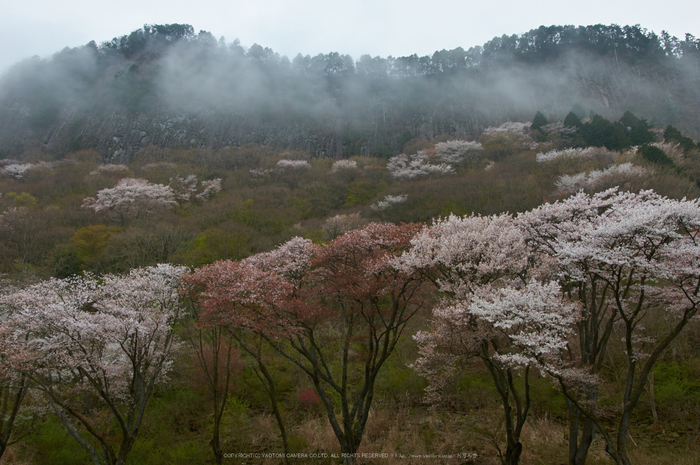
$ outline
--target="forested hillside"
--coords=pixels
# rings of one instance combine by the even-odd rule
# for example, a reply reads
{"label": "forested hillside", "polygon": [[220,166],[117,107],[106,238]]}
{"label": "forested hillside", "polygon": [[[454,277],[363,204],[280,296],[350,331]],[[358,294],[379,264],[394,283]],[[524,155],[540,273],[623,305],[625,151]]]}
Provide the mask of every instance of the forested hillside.
{"label": "forested hillside", "polygon": [[61,51],[48,60],[32,59],[21,62],[0,78],[0,153],[16,159],[35,147],[60,158],[73,150],[96,149],[104,162],[127,163],[141,149],[150,146],[173,149],[238,147],[250,143],[308,152],[314,156],[341,158],[357,155],[386,157],[400,153],[407,141],[416,138],[432,139],[443,134],[462,139],[477,137],[485,128],[511,120],[525,120],[538,110],[551,118],[563,119],[573,106],[616,120],[628,110],[660,127],[671,123],[692,137],[700,136],[700,121],[697,110],[700,103],[700,40],[688,34],[684,39],[655,34],[637,26],[544,26],[524,34],[496,38],[482,46],[436,51],[432,56],[380,57],[361,56],[358,60],[334,53],[288,58],[255,43],[247,49],[236,41],[230,43],[187,25],[150,25],[113,40]]}

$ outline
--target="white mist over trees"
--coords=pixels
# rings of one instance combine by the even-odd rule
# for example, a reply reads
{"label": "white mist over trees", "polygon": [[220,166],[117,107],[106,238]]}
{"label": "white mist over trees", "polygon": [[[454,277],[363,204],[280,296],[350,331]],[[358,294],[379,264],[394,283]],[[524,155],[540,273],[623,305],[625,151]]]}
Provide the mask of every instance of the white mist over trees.
{"label": "white mist over trees", "polygon": [[561,118],[576,104],[607,117],[616,117],[631,108],[639,117],[655,118],[662,124],[676,124],[686,132],[697,135],[700,124],[696,111],[700,41],[688,34],[683,40],[633,26],[541,27],[518,36],[496,38],[481,47],[436,51],[432,56],[380,57],[361,56],[358,60],[336,53],[288,58],[255,43],[247,49],[237,42],[217,41],[210,33],[182,24],[148,26],[111,41],[62,51],[49,60],[26,60],[8,71],[0,81],[0,149],[7,155],[18,155],[27,144],[43,143],[62,153],[83,148],[97,148],[105,161],[124,162],[145,146],[218,148],[254,143],[308,151],[318,156],[378,155],[386,157],[400,153],[405,142],[414,137],[429,138],[445,133],[464,140],[504,121],[528,119],[538,109]]}

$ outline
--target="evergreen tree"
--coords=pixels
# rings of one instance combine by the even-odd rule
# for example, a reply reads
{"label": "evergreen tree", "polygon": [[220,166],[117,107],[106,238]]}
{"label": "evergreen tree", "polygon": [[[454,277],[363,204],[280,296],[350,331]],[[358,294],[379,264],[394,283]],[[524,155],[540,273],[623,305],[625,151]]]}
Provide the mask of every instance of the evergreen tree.
{"label": "evergreen tree", "polygon": [[626,127],[626,132],[631,145],[640,145],[653,142],[657,139],[650,130],[650,126],[645,119],[638,118],[629,111],[627,111],[618,122],[624,127]]}
{"label": "evergreen tree", "polygon": [[577,114],[572,111],[568,113],[563,122],[565,126],[570,127],[575,127],[580,128],[583,124],[581,120]]}
{"label": "evergreen tree", "polygon": [[665,142],[677,142],[681,147],[685,153],[700,147],[700,145],[696,146],[692,139],[682,135],[682,133],[676,128],[669,124],[664,131],[664,138]]}
{"label": "evergreen tree", "polygon": [[544,126],[548,123],[547,118],[539,111],[538,110],[532,122],[531,129],[535,130],[539,129]]}
{"label": "evergreen tree", "polygon": [[581,129],[582,136],[586,144],[592,146],[604,146],[611,150],[620,150],[631,145],[630,141],[623,126],[619,123],[612,123],[598,114],[594,114],[591,121],[583,125]]}
{"label": "evergreen tree", "polygon": [[644,145],[639,151],[643,158],[649,162],[663,166],[670,167],[674,166],[673,161],[667,156],[665,152],[657,147],[650,145]]}

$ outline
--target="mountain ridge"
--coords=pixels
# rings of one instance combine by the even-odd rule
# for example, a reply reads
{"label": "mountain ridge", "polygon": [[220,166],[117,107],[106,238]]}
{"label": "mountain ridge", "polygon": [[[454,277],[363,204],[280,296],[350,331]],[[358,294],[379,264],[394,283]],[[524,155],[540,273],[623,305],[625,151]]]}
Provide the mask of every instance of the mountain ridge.
{"label": "mountain ridge", "polygon": [[574,106],[615,120],[628,110],[660,127],[671,123],[692,137],[700,136],[700,41],[689,34],[683,40],[650,32],[638,26],[543,26],[524,34],[498,37],[481,46],[437,51],[430,57],[371,57],[365,54],[358,60],[333,52],[312,57],[299,55],[291,60],[257,44],[246,49],[236,41],[226,45],[204,30],[196,34],[191,25],[149,25],[112,41],[59,51],[51,60],[25,60],[0,78],[0,156],[20,158],[30,147],[38,148],[59,158],[69,152],[89,148],[96,149],[104,162],[128,162],[144,147],[181,148],[217,148],[255,144],[306,151],[315,156],[341,158],[357,155],[390,156],[401,152],[408,140],[431,139],[444,133],[462,139],[475,137],[486,128],[510,120],[528,121],[537,110],[552,118],[562,119]]}

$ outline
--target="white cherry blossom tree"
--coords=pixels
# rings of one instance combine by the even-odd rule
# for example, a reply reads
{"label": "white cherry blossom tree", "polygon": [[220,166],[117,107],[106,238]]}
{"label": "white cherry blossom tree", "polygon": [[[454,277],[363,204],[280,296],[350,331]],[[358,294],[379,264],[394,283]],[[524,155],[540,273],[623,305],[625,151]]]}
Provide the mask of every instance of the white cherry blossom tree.
{"label": "white cherry blossom tree", "polygon": [[276,163],[277,169],[284,171],[289,169],[294,170],[306,170],[311,168],[311,166],[307,160],[299,160],[281,159]]}
{"label": "white cherry blossom tree", "polygon": [[555,183],[558,194],[570,195],[580,190],[598,190],[615,185],[619,186],[636,179],[642,178],[652,173],[645,168],[628,162],[617,165],[612,165],[602,170],[593,170],[589,172],[584,172],[573,175],[561,175]]}
{"label": "white cherry blossom tree", "polygon": [[333,163],[331,171],[336,172],[346,170],[357,170],[358,166],[357,161],[353,160],[341,159],[343,160],[338,160]]}
{"label": "white cherry blossom tree", "polygon": [[434,310],[430,329],[416,334],[420,355],[414,367],[431,381],[428,390],[429,399],[436,400],[449,378],[466,359],[475,358],[482,361],[491,375],[503,405],[506,434],[506,449],[501,455],[502,464],[517,465],[522,449],[520,437],[530,407],[529,380],[531,367],[541,365],[541,360],[557,358],[566,345],[566,338],[576,318],[575,307],[562,301],[558,284],[538,282],[537,260],[528,251],[524,236],[511,215],[504,214],[490,217],[471,216],[462,218],[453,215],[423,230],[412,242],[412,248],[398,260],[397,266],[406,271],[422,272],[445,296]]}
{"label": "white cherry blossom tree", "polygon": [[428,156],[421,151],[414,155],[401,154],[390,158],[387,163],[386,167],[393,177],[399,180],[409,180],[423,176],[437,176],[454,173],[453,167],[447,163],[434,164],[429,161]]}
{"label": "white cherry blossom tree", "polygon": [[[580,193],[561,202],[547,204],[520,216],[519,221],[533,250],[551,258],[556,264],[553,268],[566,295],[584,306],[583,317],[577,324],[577,344],[572,348],[569,365],[551,366],[549,371],[559,382],[568,400],[571,415],[569,461],[573,464],[584,464],[594,435],[599,431],[604,437],[608,454],[620,465],[629,465],[627,446],[632,413],[638,405],[654,365],[665,350],[697,313],[700,303],[700,202],[696,200],[674,200],[662,197],[649,190],[636,194],[612,189],[592,196]],[[616,431],[606,429],[598,413],[598,390],[592,382],[601,369],[611,337],[619,333],[623,341],[625,351],[624,384]],[[661,314],[666,324],[655,328],[654,332],[647,331],[644,324],[651,314]]]}
{"label": "white cherry blossom tree", "polygon": [[372,205],[369,207],[376,211],[383,211],[388,209],[395,205],[403,203],[407,200],[408,196],[405,194],[396,196],[392,195],[386,195],[383,199]]}
{"label": "white cherry blossom tree", "polygon": [[440,142],[435,145],[435,155],[436,159],[443,163],[454,164],[478,160],[483,156],[483,148],[481,144],[475,141],[452,140],[445,142]]}
{"label": "white cherry blossom tree", "polygon": [[138,218],[158,210],[171,208],[177,204],[175,191],[169,186],[149,182],[145,179],[125,178],[119,181],[114,188],[109,188],[98,191],[96,198],[88,197],[84,200],[82,207],[91,209],[96,212],[109,211],[116,215],[122,223],[128,218]]}
{"label": "white cherry blossom tree", "polygon": [[362,218],[359,212],[351,214],[341,214],[328,218],[324,223],[322,227],[324,234],[331,240],[351,230],[361,228],[367,221],[363,218]]}
{"label": "white cherry blossom tree", "polygon": [[[0,461],[8,448],[13,442],[13,434],[20,420],[22,405],[29,388],[29,378],[23,374],[12,370],[9,364],[9,360],[13,354],[4,351],[6,338],[8,337],[8,329],[3,323],[0,327]],[[0,319],[3,320],[9,316],[0,305]]]}
{"label": "white cherry blossom tree", "polygon": [[186,269],[169,265],[134,270],[126,276],[105,275],[99,281],[91,276],[47,280],[2,298],[15,312],[1,325],[4,338],[0,350],[11,369],[30,378],[36,388],[45,394],[49,404],[71,436],[88,451],[96,465],[124,465],[137,437],[148,402],[157,383],[164,381],[171,364],[171,352],[176,344],[172,328],[181,313],[178,285]]}

